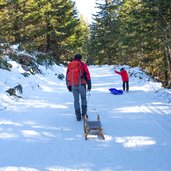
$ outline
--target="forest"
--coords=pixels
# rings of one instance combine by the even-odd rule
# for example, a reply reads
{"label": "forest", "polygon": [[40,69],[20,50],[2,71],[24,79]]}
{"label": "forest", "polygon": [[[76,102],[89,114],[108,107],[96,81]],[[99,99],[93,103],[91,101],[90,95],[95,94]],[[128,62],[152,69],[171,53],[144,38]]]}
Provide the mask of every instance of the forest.
{"label": "forest", "polygon": [[41,63],[45,62],[50,66],[53,62],[67,64],[67,61],[71,60],[75,53],[81,53],[84,58],[84,61],[91,65],[102,65],[106,64],[111,65],[128,65],[132,67],[140,67],[150,74],[152,77],[161,82],[164,87],[171,88],[171,0],[96,0],[96,7],[98,12],[93,17],[93,21],[90,25],[84,21],[83,17],[79,15],[75,5],[75,2],[71,0],[0,0],[0,68],[6,59],[5,54],[10,52],[9,56],[15,60],[16,54],[8,51],[8,46],[18,44],[20,49],[28,52],[29,53],[36,53],[36,59]]}

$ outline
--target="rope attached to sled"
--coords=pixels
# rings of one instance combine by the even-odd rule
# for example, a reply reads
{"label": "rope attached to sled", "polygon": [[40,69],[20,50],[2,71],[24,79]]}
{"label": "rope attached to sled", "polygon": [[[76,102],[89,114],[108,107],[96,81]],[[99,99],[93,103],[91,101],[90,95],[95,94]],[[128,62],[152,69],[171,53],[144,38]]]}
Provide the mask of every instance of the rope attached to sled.
{"label": "rope attached to sled", "polygon": [[90,91],[89,93],[88,91],[87,96],[87,100],[88,108],[93,111],[94,111],[94,112],[97,116],[97,111],[95,105],[93,97]]}

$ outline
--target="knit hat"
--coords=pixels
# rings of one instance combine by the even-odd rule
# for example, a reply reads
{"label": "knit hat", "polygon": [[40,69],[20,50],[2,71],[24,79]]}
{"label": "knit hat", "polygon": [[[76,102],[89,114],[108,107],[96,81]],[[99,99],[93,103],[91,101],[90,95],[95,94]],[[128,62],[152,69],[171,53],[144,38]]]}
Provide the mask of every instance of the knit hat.
{"label": "knit hat", "polygon": [[74,59],[81,59],[82,58],[81,54],[76,54],[74,57]]}
{"label": "knit hat", "polygon": [[125,70],[124,69],[123,66],[120,70],[121,71]]}

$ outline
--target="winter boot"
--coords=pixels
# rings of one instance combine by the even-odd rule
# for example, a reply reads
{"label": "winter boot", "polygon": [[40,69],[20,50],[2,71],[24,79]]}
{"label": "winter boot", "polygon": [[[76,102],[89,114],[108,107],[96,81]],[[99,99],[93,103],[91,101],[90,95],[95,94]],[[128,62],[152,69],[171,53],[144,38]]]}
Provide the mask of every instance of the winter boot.
{"label": "winter boot", "polygon": [[75,111],[77,121],[81,121],[81,114],[80,110],[76,110],[76,113]]}
{"label": "winter boot", "polygon": [[87,119],[88,119],[87,110],[87,106],[83,106],[82,104],[82,118],[83,118],[85,114]]}

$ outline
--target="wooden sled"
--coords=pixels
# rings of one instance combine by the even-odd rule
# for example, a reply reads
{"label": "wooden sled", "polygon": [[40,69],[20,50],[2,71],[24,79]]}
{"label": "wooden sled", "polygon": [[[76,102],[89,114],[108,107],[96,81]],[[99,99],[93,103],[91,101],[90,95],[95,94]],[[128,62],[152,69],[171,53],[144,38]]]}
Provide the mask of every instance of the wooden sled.
{"label": "wooden sled", "polygon": [[102,124],[101,124],[99,115],[97,115],[97,121],[91,121],[87,120],[86,115],[84,115],[84,130],[85,140],[87,140],[88,134],[92,131],[97,131],[104,141],[105,140],[104,133],[103,135],[102,128]]}

